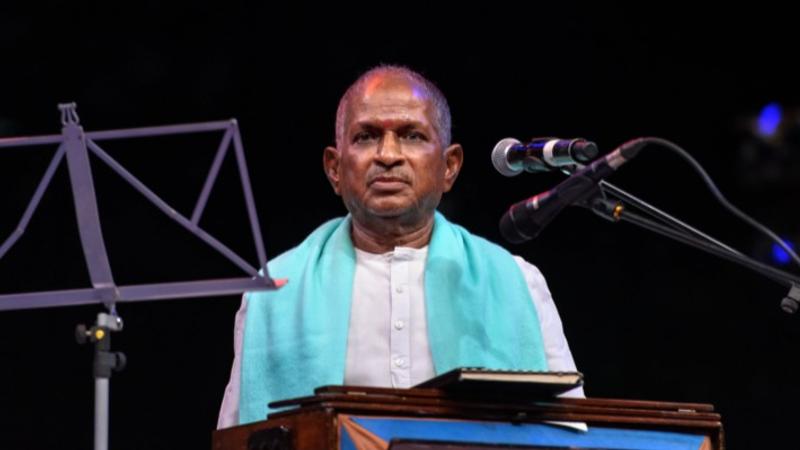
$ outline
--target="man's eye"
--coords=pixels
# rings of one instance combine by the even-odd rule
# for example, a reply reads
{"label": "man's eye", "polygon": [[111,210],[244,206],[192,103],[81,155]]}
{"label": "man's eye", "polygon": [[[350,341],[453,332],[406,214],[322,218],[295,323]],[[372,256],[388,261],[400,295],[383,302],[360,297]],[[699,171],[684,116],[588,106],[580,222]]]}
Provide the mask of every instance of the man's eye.
{"label": "man's eye", "polygon": [[370,141],[374,139],[375,138],[373,134],[365,131],[364,132],[360,132],[355,135],[352,140],[353,143],[361,143]]}
{"label": "man's eye", "polygon": [[407,133],[406,132],[405,139],[413,141],[427,141],[427,136],[426,136],[422,133],[414,131],[411,131]]}

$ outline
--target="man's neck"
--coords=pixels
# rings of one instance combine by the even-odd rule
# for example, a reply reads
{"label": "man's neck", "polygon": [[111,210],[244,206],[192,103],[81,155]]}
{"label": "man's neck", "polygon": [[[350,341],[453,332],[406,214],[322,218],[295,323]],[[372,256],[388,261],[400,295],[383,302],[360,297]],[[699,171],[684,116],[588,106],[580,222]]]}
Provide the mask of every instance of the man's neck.
{"label": "man's neck", "polygon": [[355,219],[352,220],[351,235],[354,246],[359,249],[371,253],[385,253],[393,250],[397,247],[421,248],[427,245],[431,238],[434,220],[432,213],[427,219],[418,224],[406,225],[394,220],[380,220],[375,222],[363,223]]}

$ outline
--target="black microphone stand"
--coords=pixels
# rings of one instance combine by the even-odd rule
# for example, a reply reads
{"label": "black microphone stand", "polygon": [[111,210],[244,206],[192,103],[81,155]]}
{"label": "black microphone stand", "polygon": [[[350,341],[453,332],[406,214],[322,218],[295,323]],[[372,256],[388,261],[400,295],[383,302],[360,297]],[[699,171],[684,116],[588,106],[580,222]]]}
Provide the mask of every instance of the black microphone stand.
{"label": "black microphone stand", "polygon": [[[755,260],[713,238],[691,226],[605,181],[600,181],[597,194],[576,205],[586,207],[600,216],[613,222],[624,221],[701,250],[748,268],[789,288],[789,292],[781,303],[781,308],[790,315],[800,310],[800,277],[780,270]],[[659,223],[644,216],[628,210],[622,200],[610,199],[605,194],[614,195],[668,224]]]}

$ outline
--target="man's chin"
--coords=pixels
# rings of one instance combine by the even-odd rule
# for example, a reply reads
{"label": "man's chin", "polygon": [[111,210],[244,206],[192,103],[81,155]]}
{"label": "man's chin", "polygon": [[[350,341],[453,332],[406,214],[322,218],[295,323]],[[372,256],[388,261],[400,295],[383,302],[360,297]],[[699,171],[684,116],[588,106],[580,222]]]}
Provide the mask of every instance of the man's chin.
{"label": "man's chin", "polygon": [[411,205],[404,203],[385,202],[380,204],[369,205],[365,212],[374,219],[385,221],[404,221],[402,222],[413,221],[418,218],[422,214],[415,205]]}
{"label": "man's chin", "polygon": [[398,219],[408,215],[412,212],[412,209],[407,207],[384,207],[380,208],[370,208],[368,212],[371,216],[382,219],[390,220],[394,219]]}
{"label": "man's chin", "polygon": [[[348,210],[352,213],[359,219],[364,221],[397,222],[404,224],[412,224],[424,219],[429,216],[421,205],[414,202],[400,201],[391,201],[388,199],[382,199],[383,201],[368,202],[358,205],[353,204]],[[432,214],[433,210],[429,212]]]}

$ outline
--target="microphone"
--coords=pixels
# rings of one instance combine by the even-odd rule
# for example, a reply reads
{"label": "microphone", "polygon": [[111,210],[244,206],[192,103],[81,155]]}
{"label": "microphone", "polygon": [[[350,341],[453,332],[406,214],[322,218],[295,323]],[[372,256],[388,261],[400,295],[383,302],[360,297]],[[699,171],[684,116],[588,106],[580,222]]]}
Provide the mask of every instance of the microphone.
{"label": "microphone", "polygon": [[583,164],[590,162],[598,155],[599,151],[595,143],[579,138],[568,140],[548,137],[546,138],[535,138],[524,144],[513,138],[505,138],[498,142],[493,149],[491,157],[493,164],[497,171],[506,176],[516,176],[524,170],[530,172],[547,172],[564,165]]}
{"label": "microphone", "polygon": [[512,205],[500,220],[500,234],[509,242],[517,244],[535,238],[550,221],[567,206],[584,201],[596,193],[599,188],[597,184],[604,178],[611,174],[619,167],[635,156],[647,142],[642,137],[625,143],[604,157],[593,162],[589,165],[574,173],[554,188],[530,198]]}

